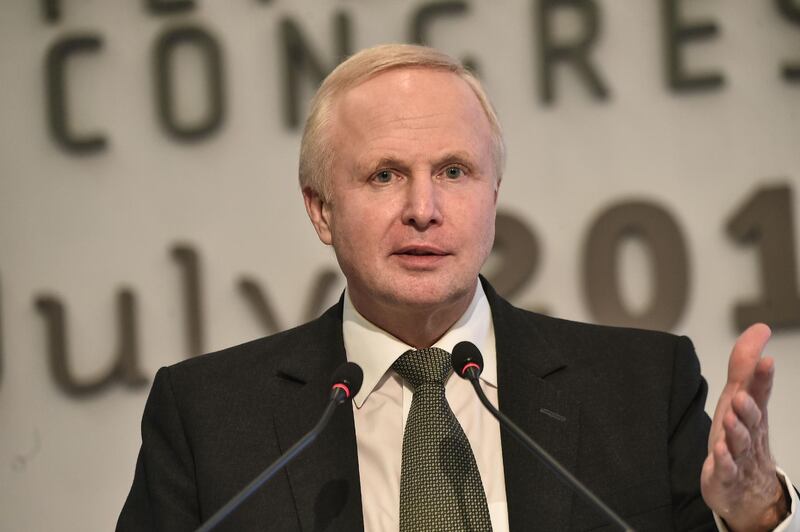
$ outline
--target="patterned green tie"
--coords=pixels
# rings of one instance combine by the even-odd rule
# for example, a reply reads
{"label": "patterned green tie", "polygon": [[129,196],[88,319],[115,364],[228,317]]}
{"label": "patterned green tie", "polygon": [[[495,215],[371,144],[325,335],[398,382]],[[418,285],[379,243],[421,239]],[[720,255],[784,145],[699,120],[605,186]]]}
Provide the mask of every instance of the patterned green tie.
{"label": "patterned green tie", "polygon": [[391,367],[415,389],[405,429],[403,441],[400,495],[400,532],[449,531],[491,531],[491,523],[485,494],[471,446],[445,398],[444,383],[451,369],[450,354],[439,348],[406,351]]}

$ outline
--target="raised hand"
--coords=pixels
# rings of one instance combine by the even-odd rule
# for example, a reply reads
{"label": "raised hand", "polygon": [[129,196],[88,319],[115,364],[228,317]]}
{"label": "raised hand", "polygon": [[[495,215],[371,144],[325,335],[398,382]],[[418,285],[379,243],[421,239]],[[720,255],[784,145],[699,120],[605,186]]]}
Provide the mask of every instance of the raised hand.
{"label": "raised hand", "polygon": [[772,388],[774,372],[774,360],[761,354],[771,334],[770,328],[763,324],[755,324],[742,333],[735,344],[729,360],[727,382],[716,407],[708,443],[708,455],[701,474],[701,486],[703,497],[710,508],[723,518],[732,531],[772,530],[784,519],[788,511],[788,504],[776,472],[776,466],[769,449],[767,406]]}

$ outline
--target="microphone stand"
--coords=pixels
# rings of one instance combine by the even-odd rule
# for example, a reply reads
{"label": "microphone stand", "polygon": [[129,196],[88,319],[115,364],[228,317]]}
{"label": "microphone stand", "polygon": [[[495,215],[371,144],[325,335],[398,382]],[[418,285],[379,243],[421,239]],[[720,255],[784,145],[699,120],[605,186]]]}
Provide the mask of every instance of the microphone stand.
{"label": "microphone stand", "polygon": [[464,372],[464,376],[469,380],[476,392],[481,402],[500,423],[505,428],[526,447],[563,482],[570,486],[590,504],[600,510],[623,530],[627,532],[634,532],[633,528],[629,525],[587,488],[544,449],[532,439],[512,421],[508,417],[493,406],[484,393],[480,386],[476,369],[473,367]]}

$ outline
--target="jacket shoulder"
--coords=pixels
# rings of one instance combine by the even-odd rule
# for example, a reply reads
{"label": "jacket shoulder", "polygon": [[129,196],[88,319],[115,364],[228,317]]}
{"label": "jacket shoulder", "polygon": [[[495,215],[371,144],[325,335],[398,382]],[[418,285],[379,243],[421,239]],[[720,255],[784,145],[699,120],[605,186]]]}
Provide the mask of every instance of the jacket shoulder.
{"label": "jacket shoulder", "polygon": [[556,317],[525,310],[504,302],[507,305],[500,314],[508,317],[516,329],[540,336],[542,340],[556,349],[570,362],[587,362],[593,359],[608,362],[634,363],[645,366],[658,359],[663,363],[673,363],[673,356],[688,357],[696,361],[693,344],[688,337],[667,332],[637,328],[594,324]]}

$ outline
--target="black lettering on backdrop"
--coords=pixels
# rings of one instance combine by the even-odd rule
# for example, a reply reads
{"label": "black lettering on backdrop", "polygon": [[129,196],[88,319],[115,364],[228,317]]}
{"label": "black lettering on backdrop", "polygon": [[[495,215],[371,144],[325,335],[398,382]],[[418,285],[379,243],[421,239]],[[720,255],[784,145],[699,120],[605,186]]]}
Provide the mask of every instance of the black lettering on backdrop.
{"label": "black lettering on backdrop", "polygon": [[[409,37],[410,42],[430,46],[433,44],[429,36],[430,27],[436,19],[465,14],[469,7],[467,3],[461,0],[448,0],[444,1],[437,1],[423,4],[417,8],[411,18]],[[472,58],[461,58],[462,64],[471,71],[477,73],[478,69],[476,61]]]}
{"label": "black lettering on backdrop", "polygon": [[79,135],[70,128],[68,98],[68,88],[66,70],[68,59],[73,55],[97,52],[102,46],[101,38],[97,35],[91,34],[75,35],[56,41],[50,48],[47,54],[46,63],[45,81],[47,98],[47,110],[49,129],[54,140],[64,149],[69,152],[84,154],[92,153],[104,150],[107,145],[107,138],[99,133]]}
{"label": "black lettering on backdrop", "polygon": [[800,25],[800,3],[796,0],[775,0],[779,11],[787,20],[795,24]]}
{"label": "black lettering on backdrop", "polygon": [[36,307],[45,320],[47,331],[48,359],[51,375],[58,387],[67,395],[77,398],[83,398],[100,393],[116,382],[130,388],[140,388],[146,385],[148,380],[138,367],[139,350],[137,334],[136,301],[134,293],[128,289],[121,289],[117,295],[117,328],[118,342],[117,353],[111,366],[106,373],[92,380],[79,380],[72,373],[69,362],[69,352],[66,310],[65,305],[56,296],[41,296],[36,299]]}
{"label": "black lettering on backdrop", "polygon": [[240,292],[253,311],[263,329],[265,334],[273,334],[281,331],[285,328],[276,311],[271,299],[265,291],[257,281],[248,277],[243,277],[238,284]]}
{"label": "black lettering on backdrop", "polygon": [[742,330],[754,322],[763,321],[776,328],[800,327],[800,292],[798,288],[796,255],[797,251],[794,229],[792,190],[787,184],[759,188],[734,214],[728,223],[727,229],[732,238],[742,245],[758,245],[762,297],[755,300],[736,304],[734,308],[734,319],[737,329]]}
{"label": "black lettering on backdrop", "polygon": [[712,22],[697,22],[690,25],[682,22],[679,10],[679,0],[662,0],[664,42],[666,58],[665,64],[667,81],[670,88],[676,92],[683,91],[719,89],[724,83],[723,75],[717,72],[710,72],[690,74],[687,70],[682,47],[692,41],[706,40],[718,35],[718,26]]}
{"label": "black lettering on backdrop", "polygon": [[[779,11],[784,18],[796,25],[800,26],[800,2],[789,0],[776,0]],[[792,63],[787,62],[783,65],[782,74],[785,80],[792,82],[800,82],[800,61]]]}
{"label": "black lettering on backdrop", "polygon": [[[222,53],[219,45],[212,35],[202,28],[194,26],[186,26],[168,30],[158,39],[155,49],[155,77],[159,119],[164,129],[174,138],[187,141],[198,140],[208,136],[218,130],[223,121],[225,113],[225,103]],[[175,50],[181,45],[195,47],[201,54],[204,60],[207,95],[207,110],[204,118],[195,124],[182,124],[177,116],[175,82],[172,65]]]}
{"label": "black lettering on backdrop", "polygon": [[328,66],[312,48],[303,34],[298,24],[290,18],[284,18],[280,25],[280,39],[283,52],[283,98],[284,120],[286,126],[292,129],[298,128],[300,124],[301,106],[303,91],[301,85],[301,79],[304,74],[311,77],[314,89],[320,85],[322,81],[333,69],[339,63],[352,53],[352,33],[350,19],[346,12],[338,11],[334,17],[334,37],[335,41],[332,47],[324,46],[323,49],[333,48],[335,54],[334,63]]}
{"label": "black lettering on backdrop", "polygon": [[61,17],[61,6],[59,0],[41,0],[42,13],[44,18],[46,22],[54,23],[59,21]]}
{"label": "black lettering on backdrop", "polygon": [[169,14],[187,11],[194,9],[195,5],[194,0],[146,0],[146,6],[149,12],[153,14]]}
{"label": "black lettering on backdrop", "polygon": [[[271,334],[285,330],[284,323],[279,317],[271,298],[255,279],[248,277],[242,277],[238,284],[240,292],[253,311],[264,330],[264,334]],[[312,320],[319,316],[323,310],[327,298],[331,290],[339,281],[339,275],[335,270],[326,269],[316,275],[310,291],[307,304],[301,317],[301,323]]]}
{"label": "black lettering on backdrop", "polygon": [[183,304],[185,316],[185,330],[187,350],[186,354],[187,358],[199,355],[204,353],[205,340],[204,329],[204,308],[201,280],[201,267],[199,253],[190,244],[178,244],[172,247],[171,253],[173,258],[181,270]]}
{"label": "black lettering on backdrop", "polygon": [[[609,96],[609,91],[594,65],[590,62],[589,55],[597,40],[600,30],[600,14],[595,0],[538,0],[537,26],[537,35],[539,51],[539,75],[540,97],[545,104],[553,103],[556,95],[555,84],[555,66],[560,63],[569,64],[585,83],[594,97],[599,100],[606,100]],[[557,10],[569,8],[580,14],[583,25],[583,34],[573,42],[560,42],[556,35],[554,16]]]}
{"label": "black lettering on backdrop", "polygon": [[[645,201],[629,201],[614,205],[602,212],[592,224],[584,247],[583,262],[583,282],[590,312],[596,321],[610,325],[631,326],[650,329],[669,330],[675,326],[687,303],[689,286],[688,257],[685,240],[675,219],[660,205]],[[620,287],[620,275],[619,246],[625,238],[636,238],[649,250],[653,289],[653,295],[647,307],[640,313],[633,313],[623,302]]]}
{"label": "black lettering on backdrop", "polygon": [[302,322],[310,321],[318,317],[325,309],[325,302],[327,297],[330,292],[339,282],[340,277],[337,271],[330,269],[325,269],[317,275],[308,298],[307,306],[302,317]]}
{"label": "black lettering on backdrop", "polygon": [[498,212],[496,216],[495,231],[495,239],[491,254],[497,256],[497,267],[486,270],[486,276],[500,295],[506,298],[513,298],[535,275],[539,267],[541,254],[539,243],[534,233],[520,217],[504,212]]}

